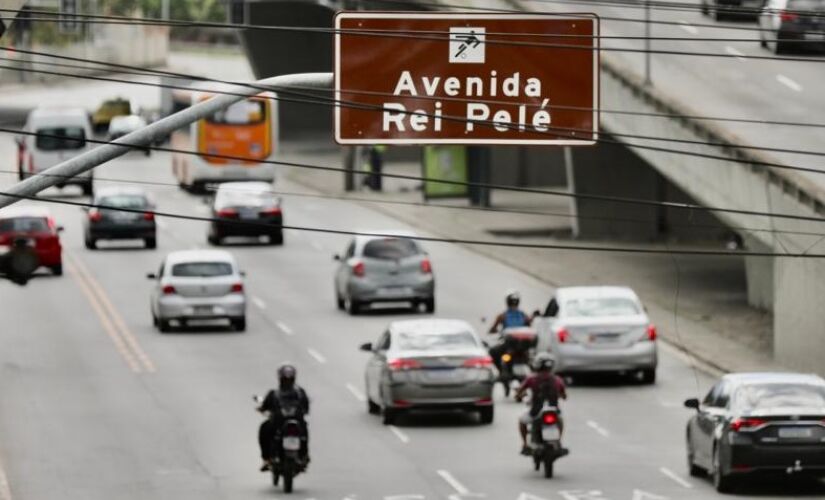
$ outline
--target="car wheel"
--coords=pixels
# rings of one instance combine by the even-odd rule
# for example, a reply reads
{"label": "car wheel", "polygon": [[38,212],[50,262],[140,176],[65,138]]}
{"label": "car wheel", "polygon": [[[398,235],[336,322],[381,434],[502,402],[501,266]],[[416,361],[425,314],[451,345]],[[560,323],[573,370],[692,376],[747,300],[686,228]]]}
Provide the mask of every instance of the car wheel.
{"label": "car wheel", "polygon": [[641,371],[641,380],[643,384],[651,385],[655,384],[656,378],[656,369],[646,369]]}
{"label": "car wheel", "polygon": [[378,404],[374,403],[371,399],[367,398],[367,410],[369,414],[373,415],[377,415],[381,413],[381,408]]}
{"label": "car wheel", "polygon": [[690,431],[688,431],[687,436],[686,442],[687,456],[687,461],[689,473],[690,477],[701,477],[705,475],[705,470],[695,464],[694,459],[694,453],[693,448],[691,444],[692,439],[691,438]]}
{"label": "car wheel", "polygon": [[337,309],[342,310],[346,309],[345,308],[345,301],[336,292],[336,301]]}
{"label": "car wheel", "polygon": [[383,425],[392,425],[396,422],[398,415],[398,410],[390,408],[383,408],[383,416],[382,421]]}
{"label": "car wheel", "polygon": [[487,425],[493,423],[494,419],[494,406],[484,407],[479,409],[479,415],[481,424]]}
{"label": "car wheel", "polygon": [[169,332],[171,329],[171,324],[169,320],[161,319],[159,317],[158,322],[158,328],[160,332],[165,333]]}
{"label": "car wheel", "polygon": [[221,242],[221,238],[216,235],[210,234],[209,234],[207,238],[209,244],[210,244],[214,246],[220,246]]}
{"label": "car wheel", "polygon": [[87,249],[93,250],[97,248],[96,240],[90,237],[87,237],[84,242]]}
{"label": "car wheel", "polygon": [[726,493],[731,491],[732,487],[732,479],[730,475],[724,473],[722,469],[719,447],[715,445],[713,455],[713,473],[712,475],[714,488],[720,493]]}
{"label": "car wheel", "polygon": [[425,307],[425,311],[428,313],[434,313],[436,308],[434,296],[430,298],[425,300],[424,303]]}
{"label": "car wheel", "polygon": [[155,328],[158,328],[159,326],[159,321],[157,317],[153,312],[152,314],[152,323]]}
{"label": "car wheel", "polygon": [[283,232],[279,232],[273,234],[269,236],[269,243],[272,245],[283,245],[284,241],[284,239]]}
{"label": "car wheel", "polygon": [[554,459],[550,457],[544,457],[544,477],[548,479],[553,478],[554,468]]}
{"label": "car wheel", "polygon": [[350,298],[346,298],[344,302],[344,306],[346,310],[350,315],[354,316],[360,314],[361,305],[358,301]]}
{"label": "car wheel", "polygon": [[157,245],[156,237],[152,237],[150,238],[146,238],[145,241],[145,245],[147,249],[154,249],[158,246]]}
{"label": "car wheel", "polygon": [[62,263],[50,267],[50,268],[52,272],[55,276],[62,276],[63,274],[63,268]]}
{"label": "car wheel", "polygon": [[240,317],[242,318],[238,318],[231,320],[231,324],[233,328],[237,331],[242,332],[246,330],[246,318],[244,317]]}

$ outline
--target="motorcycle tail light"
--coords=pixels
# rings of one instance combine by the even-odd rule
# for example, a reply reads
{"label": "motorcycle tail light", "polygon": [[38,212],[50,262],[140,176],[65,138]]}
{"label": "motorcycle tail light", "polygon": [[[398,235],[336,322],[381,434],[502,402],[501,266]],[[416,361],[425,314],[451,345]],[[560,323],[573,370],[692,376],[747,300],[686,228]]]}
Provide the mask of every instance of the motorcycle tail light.
{"label": "motorcycle tail light", "polygon": [[542,414],[542,421],[544,425],[553,425],[557,424],[558,420],[558,417],[556,413],[549,412]]}

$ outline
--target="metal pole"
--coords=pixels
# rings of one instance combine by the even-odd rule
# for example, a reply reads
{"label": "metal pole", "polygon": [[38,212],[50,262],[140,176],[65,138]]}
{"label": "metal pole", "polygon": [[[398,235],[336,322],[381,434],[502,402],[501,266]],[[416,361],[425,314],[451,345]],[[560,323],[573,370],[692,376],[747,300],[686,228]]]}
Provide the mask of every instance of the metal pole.
{"label": "metal pole", "polygon": [[650,0],[645,0],[645,79],[644,81],[645,85],[652,85],[651,68],[651,17]]}
{"label": "metal pole", "polygon": [[[9,195],[34,196],[38,193],[59,183],[64,179],[82,174],[108,161],[123,155],[133,149],[133,145],[140,146],[150,144],[157,138],[166,137],[174,131],[206,117],[247,97],[261,93],[261,89],[241,86],[230,86],[225,90],[233,95],[222,94],[217,95],[205,101],[173,114],[134,132],[128,134],[114,141],[72,158],[14,185],[6,191]],[[333,85],[333,73],[306,73],[300,74],[282,75],[268,78],[255,82],[256,86],[271,86],[273,91],[277,91],[278,86],[288,87],[292,86],[311,87],[321,89],[330,89]],[[21,200],[18,197],[0,195],[0,209]]]}

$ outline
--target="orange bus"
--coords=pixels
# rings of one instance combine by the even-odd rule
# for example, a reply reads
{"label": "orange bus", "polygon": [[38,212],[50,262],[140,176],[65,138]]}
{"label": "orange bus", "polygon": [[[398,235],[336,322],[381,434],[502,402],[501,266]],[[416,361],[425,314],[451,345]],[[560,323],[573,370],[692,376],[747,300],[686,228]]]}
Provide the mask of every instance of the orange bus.
{"label": "orange bus", "polygon": [[[182,188],[196,192],[203,192],[209,184],[231,181],[258,181],[273,182],[275,178],[275,165],[266,162],[274,158],[278,139],[277,103],[272,93],[263,93],[232,104],[228,107],[173,133],[171,137],[172,149],[184,151],[197,151],[197,155],[173,151],[172,158],[173,173]],[[193,105],[210,98],[213,94],[208,91],[194,89],[190,91],[177,91],[172,95],[176,110],[183,108],[183,102]],[[215,88],[216,84],[209,84],[210,88]]]}

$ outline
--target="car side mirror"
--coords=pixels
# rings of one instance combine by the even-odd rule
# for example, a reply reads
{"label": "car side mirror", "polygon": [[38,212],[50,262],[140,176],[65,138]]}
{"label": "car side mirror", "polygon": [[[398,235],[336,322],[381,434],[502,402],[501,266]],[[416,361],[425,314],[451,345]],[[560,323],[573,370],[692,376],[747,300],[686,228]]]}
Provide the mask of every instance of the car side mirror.
{"label": "car side mirror", "polygon": [[242,271],[244,270],[240,271],[239,270],[239,275],[242,277],[246,277],[247,274],[246,271]]}
{"label": "car side mirror", "polygon": [[62,226],[57,226],[56,229],[57,233],[62,232],[66,229]]}
{"label": "car side mirror", "polygon": [[155,280],[158,278],[156,274],[154,273],[147,273],[146,275],[147,279],[154,280]]}
{"label": "car side mirror", "polygon": [[341,256],[338,254],[334,254],[333,259],[335,261],[341,261]]}
{"label": "car side mirror", "polygon": [[698,410],[700,406],[700,401],[696,398],[691,398],[684,401],[684,406],[687,408]]}
{"label": "car side mirror", "polygon": [[373,346],[371,342],[368,342],[363,344],[359,347],[361,351],[369,352],[373,352]]}
{"label": "car side mirror", "polygon": [[487,341],[483,340],[481,342],[484,347],[489,349],[490,348],[490,344]]}

